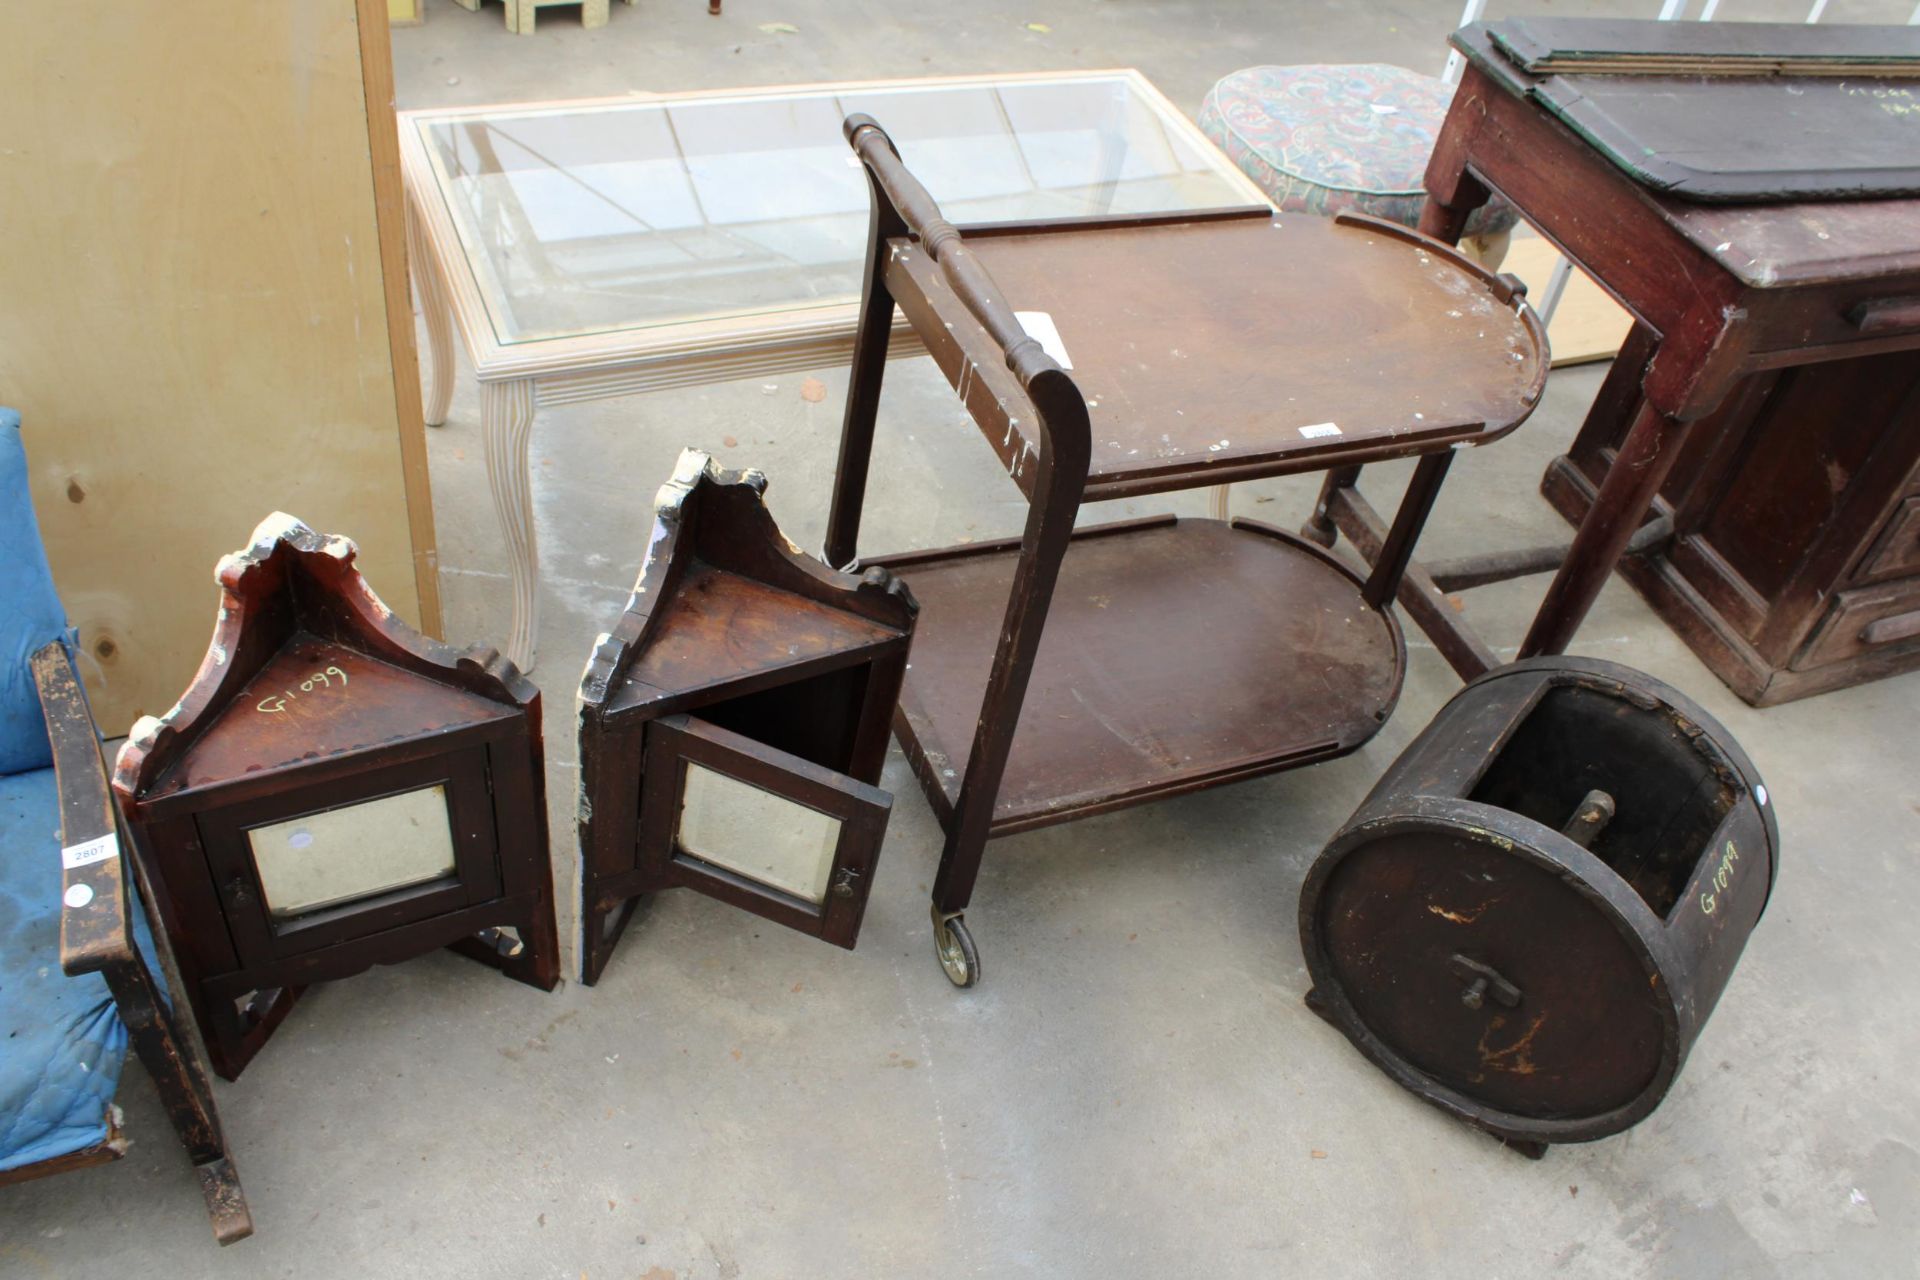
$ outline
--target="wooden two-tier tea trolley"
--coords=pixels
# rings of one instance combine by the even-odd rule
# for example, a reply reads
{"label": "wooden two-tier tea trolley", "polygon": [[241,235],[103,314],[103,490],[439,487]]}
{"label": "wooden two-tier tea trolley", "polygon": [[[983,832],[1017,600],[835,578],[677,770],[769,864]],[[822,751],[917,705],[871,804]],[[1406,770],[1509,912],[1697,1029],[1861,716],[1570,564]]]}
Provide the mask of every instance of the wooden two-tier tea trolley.
{"label": "wooden two-tier tea trolley", "polygon": [[[872,186],[873,211],[861,317],[824,555],[831,565],[883,565],[907,581],[922,610],[894,728],[947,834],[931,900],[937,956],[956,986],[974,985],[981,963],[964,917],[989,838],[1337,757],[1365,744],[1395,707],[1406,664],[1401,628],[1389,607],[1454,453],[1511,432],[1535,407],[1549,365],[1543,329],[1518,290],[1440,243],[1372,218],[1276,215],[1269,207],[954,228],[873,119],[854,115],[845,130]],[[1030,504],[1021,538],[890,556],[858,557],[856,546],[892,318],[897,304]],[[1074,529],[1081,504],[1416,456],[1421,459],[1393,525],[1362,551],[1365,573],[1304,538],[1254,521],[1160,518]]]}

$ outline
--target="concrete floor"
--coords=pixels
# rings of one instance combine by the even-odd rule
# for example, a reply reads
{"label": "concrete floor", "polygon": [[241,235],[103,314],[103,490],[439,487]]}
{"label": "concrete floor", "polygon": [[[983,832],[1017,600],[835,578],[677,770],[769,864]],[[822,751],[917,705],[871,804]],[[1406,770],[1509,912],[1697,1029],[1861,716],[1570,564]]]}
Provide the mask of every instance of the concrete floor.
{"label": "concrete floor", "polygon": [[[138,1067],[120,1090],[135,1148],[124,1161],[0,1193],[0,1274],[11,1276],[912,1277],[929,1276],[1895,1276],[1920,1274],[1920,934],[1911,861],[1920,832],[1920,790],[1911,761],[1919,675],[1757,713],[1730,695],[1623,585],[1606,590],[1576,649],[1650,670],[1697,698],[1747,746],[1775,794],[1786,850],[1775,897],[1718,1012],[1665,1105],[1628,1135],[1526,1161],[1403,1094],[1307,1011],[1294,911],[1304,869],[1385,766],[1459,685],[1416,630],[1400,709],[1370,745],[1347,760],[995,842],[969,916],[984,954],[984,985],[957,994],[933,963],[925,905],[939,832],[897,753],[884,781],[899,797],[860,947],[839,953],[687,893],[664,896],[636,921],[601,985],[540,995],[445,953],[314,990],[240,1082],[218,1094],[260,1234],[230,1251],[212,1247],[190,1172]],[[965,6],[731,1],[716,20],[695,0],[652,0],[587,33],[568,9],[542,11],[537,37],[509,38],[495,6],[475,15],[434,0],[425,26],[394,37],[404,106],[932,72],[1138,64],[1188,110],[1217,75],[1249,62],[1383,59],[1435,66],[1453,3],[1262,6],[978,0]],[[573,693],[588,647],[623,603],[644,545],[650,499],[683,444],[768,472],[772,510],[800,544],[819,546],[845,376],[826,368],[824,402],[803,400],[798,375],[541,412],[532,450],[547,594],[538,681],[547,694],[551,808],[561,904],[572,899]],[[866,543],[876,550],[1017,531],[1023,508],[930,364],[890,369]],[[1533,421],[1498,447],[1463,456],[1422,546],[1435,556],[1562,535],[1534,486],[1573,432],[1601,376],[1592,368],[1557,372]],[[504,632],[507,600],[470,377],[463,371],[447,426],[429,434],[450,639],[475,642]],[[1538,596],[1539,580],[1470,592],[1472,619],[1510,653]],[[1311,481],[1242,486],[1234,508],[1289,526],[1306,514]],[[1393,502],[1407,468],[1376,467],[1366,485],[1377,507]],[[1092,517],[1204,506],[1190,496],[1096,508]],[[1905,5],[1838,2],[1840,18],[1899,20]],[[761,21],[790,21],[799,35],[762,35]],[[1750,3],[1742,17],[1795,11]]]}

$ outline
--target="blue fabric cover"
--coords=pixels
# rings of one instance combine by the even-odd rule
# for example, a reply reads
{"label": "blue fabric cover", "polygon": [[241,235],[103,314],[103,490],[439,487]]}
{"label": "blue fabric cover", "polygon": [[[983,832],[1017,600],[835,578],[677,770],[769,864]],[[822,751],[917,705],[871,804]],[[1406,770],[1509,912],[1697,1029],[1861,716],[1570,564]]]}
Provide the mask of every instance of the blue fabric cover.
{"label": "blue fabric cover", "polygon": [[[52,768],[0,777],[0,1172],[91,1147],[108,1137],[107,1117],[126,1056],[129,1038],[104,979],[96,973],[69,978],[58,962],[62,880],[58,804]],[[131,902],[137,932],[145,932],[144,914]],[[150,939],[140,938],[143,951],[150,951]]]}
{"label": "blue fabric cover", "polygon": [[[129,1037],[104,978],[96,973],[69,978],[59,963],[62,874],[60,818],[50,744],[29,661],[31,654],[55,638],[73,642],[48,566],[31,502],[18,413],[0,408],[0,775],[0,825],[0,1172],[94,1147],[109,1137],[107,1118],[126,1056]],[[137,902],[129,902],[138,947],[151,958],[152,936]]]}
{"label": "blue fabric cover", "polygon": [[0,775],[48,767],[52,762],[44,721],[28,659],[32,653],[54,639],[71,639],[63,608],[56,593],[31,501],[26,455],[21,441],[19,413],[0,407]]}

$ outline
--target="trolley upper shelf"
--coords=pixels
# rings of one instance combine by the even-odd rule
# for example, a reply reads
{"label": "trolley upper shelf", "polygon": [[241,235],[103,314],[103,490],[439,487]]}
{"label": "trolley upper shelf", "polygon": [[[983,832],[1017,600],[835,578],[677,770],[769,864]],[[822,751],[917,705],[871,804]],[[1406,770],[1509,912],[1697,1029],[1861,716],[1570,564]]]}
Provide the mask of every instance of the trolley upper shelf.
{"label": "trolley upper shelf", "polygon": [[[1523,422],[1538,401],[1549,363],[1545,331],[1513,287],[1435,242],[1376,219],[1280,214],[1256,207],[1202,214],[963,227],[965,242],[1036,338],[1048,319],[1061,340],[1050,353],[1067,365],[1090,410],[1091,464],[1084,498],[1099,500],[1370,462],[1494,440]],[[889,239],[885,282],[1010,474],[1027,490],[1039,446],[1035,411],[993,341],[916,238]]]}

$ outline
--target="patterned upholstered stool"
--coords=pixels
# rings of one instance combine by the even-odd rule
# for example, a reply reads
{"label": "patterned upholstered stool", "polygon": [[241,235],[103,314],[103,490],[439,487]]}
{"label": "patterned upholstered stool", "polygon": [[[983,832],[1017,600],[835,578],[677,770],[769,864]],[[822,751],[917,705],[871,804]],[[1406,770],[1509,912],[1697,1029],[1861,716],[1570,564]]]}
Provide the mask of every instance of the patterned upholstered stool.
{"label": "patterned upholstered stool", "polygon": [[[1349,209],[1416,227],[1425,198],[1423,175],[1454,89],[1441,79],[1385,64],[1254,66],[1223,77],[1206,96],[1198,120],[1202,129],[1284,211],[1312,212],[1330,216]],[[1471,216],[1462,245],[1489,267],[1497,267],[1518,214],[1497,196]]]}

